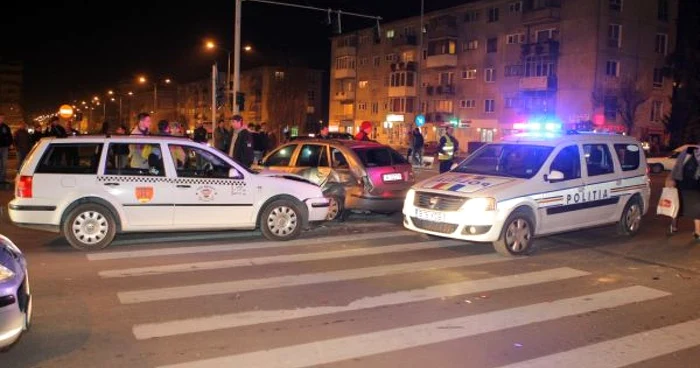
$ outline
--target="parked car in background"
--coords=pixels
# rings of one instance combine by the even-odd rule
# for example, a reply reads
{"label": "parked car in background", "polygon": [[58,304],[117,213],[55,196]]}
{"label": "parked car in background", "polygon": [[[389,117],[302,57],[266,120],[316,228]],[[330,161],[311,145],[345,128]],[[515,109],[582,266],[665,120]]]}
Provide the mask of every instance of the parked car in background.
{"label": "parked car in background", "polygon": [[298,175],[321,186],[323,193],[331,200],[327,220],[343,219],[347,212],[353,210],[383,213],[393,213],[401,210],[406,193],[416,180],[412,167],[403,155],[386,145],[369,141],[313,139],[290,142],[278,147],[263,158],[260,163],[252,168],[264,172],[280,172]]}
{"label": "parked car in background", "polygon": [[668,171],[672,169],[675,163],[677,158],[681,152],[686,151],[689,147],[693,147],[696,149],[700,148],[700,145],[686,144],[675,149],[670,153],[664,156],[658,157],[647,157],[647,164],[651,172],[656,173],[660,173],[664,171]]}
{"label": "parked car in background", "polygon": [[0,235],[0,351],[10,348],[30,326],[32,314],[32,301],[30,290],[27,263],[20,249],[7,237]]}

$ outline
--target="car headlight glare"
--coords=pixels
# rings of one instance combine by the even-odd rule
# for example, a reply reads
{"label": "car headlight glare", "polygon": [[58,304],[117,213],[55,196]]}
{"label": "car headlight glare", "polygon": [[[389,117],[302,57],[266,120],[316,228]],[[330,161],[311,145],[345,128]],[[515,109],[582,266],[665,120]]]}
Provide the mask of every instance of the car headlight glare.
{"label": "car headlight glare", "polygon": [[410,188],[406,195],[405,202],[404,200],[404,205],[411,205],[414,203],[415,195],[415,190]]}
{"label": "car headlight glare", "polygon": [[0,265],[0,282],[10,279],[14,277],[15,273],[11,270],[2,265]]}
{"label": "car headlight glare", "polygon": [[464,205],[462,206],[461,211],[466,212],[473,212],[492,211],[496,211],[496,202],[495,198],[490,198],[472,198],[466,201]]}

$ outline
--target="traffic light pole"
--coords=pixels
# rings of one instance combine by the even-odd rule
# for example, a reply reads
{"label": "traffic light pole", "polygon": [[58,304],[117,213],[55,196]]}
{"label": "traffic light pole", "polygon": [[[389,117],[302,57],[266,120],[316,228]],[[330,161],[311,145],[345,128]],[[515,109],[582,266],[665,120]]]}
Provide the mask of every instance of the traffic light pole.
{"label": "traffic light pole", "polygon": [[215,62],[212,66],[212,74],[211,97],[212,95],[211,104],[211,111],[212,117],[211,115],[212,127],[212,138],[214,142],[216,142],[215,138],[216,132],[216,97],[217,85],[216,87],[217,81],[217,65]]}

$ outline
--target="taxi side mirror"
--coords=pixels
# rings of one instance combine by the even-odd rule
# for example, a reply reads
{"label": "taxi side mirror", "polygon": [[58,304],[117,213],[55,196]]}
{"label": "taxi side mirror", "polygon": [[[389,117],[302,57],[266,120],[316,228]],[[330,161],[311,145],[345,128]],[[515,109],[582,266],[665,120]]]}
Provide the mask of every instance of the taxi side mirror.
{"label": "taxi side mirror", "polygon": [[228,176],[230,178],[240,178],[241,176],[240,172],[236,169],[234,168],[230,168]]}
{"label": "taxi side mirror", "polygon": [[545,176],[545,180],[550,182],[554,182],[564,180],[564,174],[560,171],[556,170],[552,170],[549,174]]}

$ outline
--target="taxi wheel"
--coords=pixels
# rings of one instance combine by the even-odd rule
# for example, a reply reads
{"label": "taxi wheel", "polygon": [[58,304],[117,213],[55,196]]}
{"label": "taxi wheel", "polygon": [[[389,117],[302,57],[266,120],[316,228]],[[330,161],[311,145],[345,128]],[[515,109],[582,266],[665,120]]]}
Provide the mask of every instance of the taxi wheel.
{"label": "taxi wheel", "polygon": [[618,224],[618,230],[622,235],[633,236],[639,232],[642,218],[642,205],[640,201],[637,197],[634,197],[629,200],[624,209]]}
{"label": "taxi wheel", "polygon": [[111,212],[105,207],[101,205],[92,203],[88,203],[77,206],[69,213],[64,222],[62,230],[65,237],[71,246],[76,249],[85,251],[102,249],[108,246],[112,241],[116,234],[116,222]]}
{"label": "taxi wheel", "polygon": [[505,222],[500,238],[492,244],[499,254],[510,257],[517,256],[523,256],[531,254],[535,251],[534,242],[534,222],[529,214],[523,211],[516,211],[509,216]]}
{"label": "taxi wheel", "polygon": [[290,200],[280,199],[270,203],[263,209],[260,220],[260,226],[263,234],[268,240],[282,241],[291,240],[297,238],[302,230],[303,216],[297,205]]}
{"label": "taxi wheel", "polygon": [[330,201],[327,215],[326,220],[329,221],[335,221],[333,220],[343,221],[345,220],[344,211],[344,199],[338,196],[332,196],[328,197]]}

